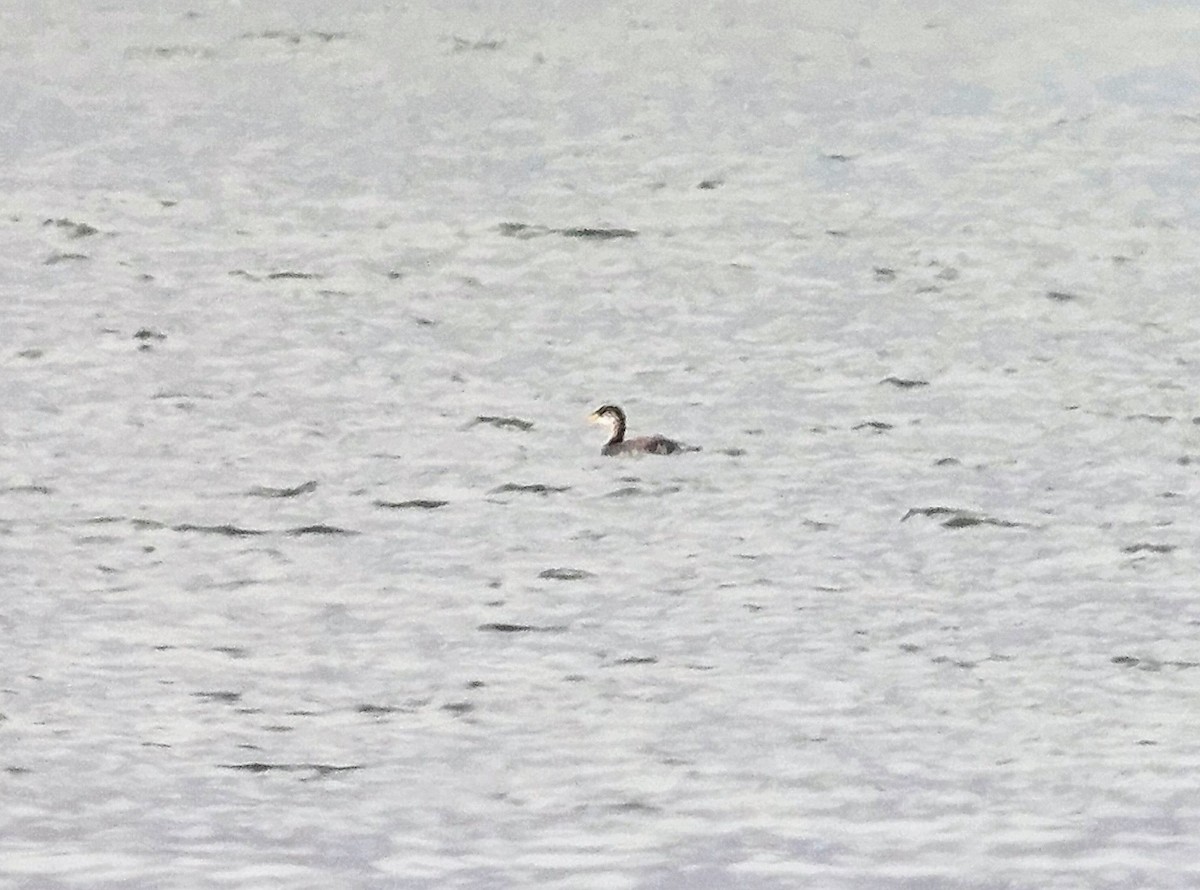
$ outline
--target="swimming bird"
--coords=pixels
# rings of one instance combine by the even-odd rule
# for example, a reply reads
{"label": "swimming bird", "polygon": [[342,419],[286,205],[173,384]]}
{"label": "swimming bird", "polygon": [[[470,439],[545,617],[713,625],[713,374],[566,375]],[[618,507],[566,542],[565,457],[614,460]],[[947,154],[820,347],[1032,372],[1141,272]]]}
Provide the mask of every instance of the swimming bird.
{"label": "swimming bird", "polygon": [[699,451],[699,448],[684,445],[676,441],[657,435],[625,439],[626,423],[626,416],[623,410],[615,405],[607,404],[598,408],[590,414],[588,419],[594,423],[611,425],[611,436],[600,452],[605,456],[642,453],[667,455],[682,451]]}

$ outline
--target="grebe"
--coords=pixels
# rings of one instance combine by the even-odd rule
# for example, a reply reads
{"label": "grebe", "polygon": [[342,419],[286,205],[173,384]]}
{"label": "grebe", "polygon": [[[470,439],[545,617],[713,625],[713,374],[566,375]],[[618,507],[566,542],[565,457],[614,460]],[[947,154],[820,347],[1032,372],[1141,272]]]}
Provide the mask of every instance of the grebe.
{"label": "grebe", "polygon": [[609,424],[611,428],[611,436],[600,452],[605,456],[640,453],[659,454],[665,455],[683,451],[699,451],[699,448],[685,445],[659,435],[625,439],[626,415],[619,406],[605,404],[590,414],[588,419],[594,423]]}

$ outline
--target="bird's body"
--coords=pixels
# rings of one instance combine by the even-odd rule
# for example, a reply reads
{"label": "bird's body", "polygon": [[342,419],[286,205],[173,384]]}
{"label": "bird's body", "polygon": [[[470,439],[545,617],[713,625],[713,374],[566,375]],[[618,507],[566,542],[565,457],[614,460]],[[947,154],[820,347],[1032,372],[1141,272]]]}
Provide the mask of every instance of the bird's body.
{"label": "bird's body", "polygon": [[608,456],[637,453],[662,454],[671,454],[685,449],[681,444],[660,435],[637,437],[619,442],[608,442],[602,449],[602,455]]}
{"label": "bird's body", "polygon": [[695,451],[700,449],[685,445],[660,435],[638,437],[625,439],[626,417],[624,412],[620,407],[613,405],[604,405],[592,412],[589,418],[592,422],[610,425],[611,431],[610,439],[603,447],[601,453],[605,456],[611,456],[633,454],[652,454],[667,455],[682,451]]}

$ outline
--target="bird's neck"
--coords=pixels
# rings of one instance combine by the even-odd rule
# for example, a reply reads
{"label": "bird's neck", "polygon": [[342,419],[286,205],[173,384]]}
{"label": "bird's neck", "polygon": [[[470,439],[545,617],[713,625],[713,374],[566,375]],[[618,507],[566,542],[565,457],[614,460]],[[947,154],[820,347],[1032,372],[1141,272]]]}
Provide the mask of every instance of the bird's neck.
{"label": "bird's neck", "polygon": [[617,444],[623,441],[625,433],[625,420],[619,417],[614,417],[611,419],[612,429],[612,433],[608,444]]}

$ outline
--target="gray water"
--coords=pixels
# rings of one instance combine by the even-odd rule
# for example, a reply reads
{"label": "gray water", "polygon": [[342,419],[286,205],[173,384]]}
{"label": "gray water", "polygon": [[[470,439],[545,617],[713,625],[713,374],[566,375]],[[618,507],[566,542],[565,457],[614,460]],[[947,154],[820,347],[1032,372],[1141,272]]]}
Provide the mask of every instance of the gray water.
{"label": "gray water", "polygon": [[[0,885],[5,887],[1190,888],[1200,883],[1196,495],[1200,446],[1195,278],[1200,212],[1200,9],[1188,3],[806,4],[477,4],[167,3],[148,6],[25,5],[8,14],[0,45],[1,147],[0,476]],[[661,432],[704,447],[684,456],[605,459],[584,415],[604,401],[625,405],[633,434]]]}

